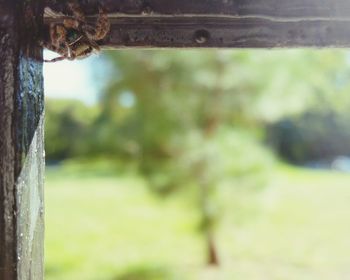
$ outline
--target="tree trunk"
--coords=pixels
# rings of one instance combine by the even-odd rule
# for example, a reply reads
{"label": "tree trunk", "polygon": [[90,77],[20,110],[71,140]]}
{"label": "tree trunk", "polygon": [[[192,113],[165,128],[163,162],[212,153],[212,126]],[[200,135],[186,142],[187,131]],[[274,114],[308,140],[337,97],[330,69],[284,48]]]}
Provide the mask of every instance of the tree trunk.
{"label": "tree trunk", "polygon": [[215,242],[213,225],[215,221],[213,220],[215,219],[210,211],[210,203],[209,184],[203,183],[199,185],[200,189],[201,203],[201,216],[202,222],[201,229],[205,238],[207,254],[207,264],[210,265],[215,265],[215,266],[219,265],[218,249]]}
{"label": "tree trunk", "polygon": [[208,253],[207,251],[208,257],[208,265],[219,266],[220,262],[219,264],[218,251],[215,242],[214,237],[211,231],[212,230],[207,230],[207,247]]}

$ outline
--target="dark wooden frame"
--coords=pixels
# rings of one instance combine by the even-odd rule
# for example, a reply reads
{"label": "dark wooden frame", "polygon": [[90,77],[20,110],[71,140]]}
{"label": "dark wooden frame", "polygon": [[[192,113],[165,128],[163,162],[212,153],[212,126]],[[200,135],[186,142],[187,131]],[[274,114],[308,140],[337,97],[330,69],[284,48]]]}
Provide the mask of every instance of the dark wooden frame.
{"label": "dark wooden frame", "polygon": [[[139,47],[151,47],[162,48],[175,47],[196,48],[200,47],[231,48],[261,48],[284,47],[350,47],[350,1],[344,0],[207,0],[101,0],[97,1],[104,6],[111,20],[112,28],[110,35],[102,44],[108,48]],[[55,11],[61,11],[63,16],[67,12],[64,3],[53,0],[47,0],[48,5]],[[87,14],[93,18],[97,8],[96,1],[80,1],[85,3],[84,7]],[[56,20],[48,15],[47,21]]]}
{"label": "dark wooden frame", "polygon": [[43,198],[44,151],[43,146],[43,117],[44,111],[42,61],[42,50],[37,44],[39,33],[42,23],[42,4],[40,0],[24,1],[0,0],[0,279],[4,280],[25,279],[43,279],[43,216],[44,211]]}
{"label": "dark wooden frame", "polygon": [[[43,140],[43,120],[44,110],[42,64],[42,50],[38,45],[39,35],[43,28],[43,10],[44,6],[52,10],[45,15],[45,22],[58,21],[67,13],[66,0],[0,0],[0,279],[7,280],[24,279],[43,280],[43,175],[44,171]],[[109,15],[112,26],[109,36],[101,43],[103,47],[116,49],[127,47],[183,47],[196,48],[205,47],[230,48],[314,47],[350,47],[350,0],[178,0],[79,0],[90,21],[96,18],[97,5],[101,4]]]}

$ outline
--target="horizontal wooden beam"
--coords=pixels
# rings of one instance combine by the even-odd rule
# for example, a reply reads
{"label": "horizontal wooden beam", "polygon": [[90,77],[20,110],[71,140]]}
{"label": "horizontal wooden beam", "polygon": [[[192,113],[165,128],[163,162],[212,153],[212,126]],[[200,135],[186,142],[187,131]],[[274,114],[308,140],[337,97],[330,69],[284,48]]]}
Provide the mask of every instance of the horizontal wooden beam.
{"label": "horizontal wooden beam", "polygon": [[160,20],[155,18],[150,19],[128,18],[112,19],[112,27],[110,35],[103,43],[106,47],[112,48],[125,47],[192,47],[247,48],[301,47],[350,47],[350,23],[329,20],[325,21],[272,22],[264,19],[229,19],[207,18],[197,18],[190,21],[185,18],[169,18]]}
{"label": "horizontal wooden beam", "polygon": [[[350,47],[350,1],[346,0],[209,0],[106,0],[93,1],[82,0],[81,3],[86,13],[93,20],[96,13],[98,4],[102,5],[109,15],[112,26],[110,34],[101,44],[109,48],[136,47],[209,47],[232,48],[262,48],[285,47]],[[64,1],[47,0],[47,6],[56,13],[56,19],[69,13]],[[46,18],[48,21],[53,20],[53,15],[49,13]]]}
{"label": "horizontal wooden beam", "polygon": [[[190,0],[96,0],[80,0],[88,14],[93,14],[96,10],[97,2],[104,6],[108,13],[116,15],[138,15],[142,16],[151,15],[155,16],[160,15],[181,16],[185,15],[198,16],[217,16],[256,17],[269,17],[290,19],[293,18],[322,18],[326,19],[341,18],[350,18],[350,2],[347,0],[287,0]],[[65,0],[58,1],[56,0],[46,0],[47,5],[58,11],[62,11],[66,10]]]}

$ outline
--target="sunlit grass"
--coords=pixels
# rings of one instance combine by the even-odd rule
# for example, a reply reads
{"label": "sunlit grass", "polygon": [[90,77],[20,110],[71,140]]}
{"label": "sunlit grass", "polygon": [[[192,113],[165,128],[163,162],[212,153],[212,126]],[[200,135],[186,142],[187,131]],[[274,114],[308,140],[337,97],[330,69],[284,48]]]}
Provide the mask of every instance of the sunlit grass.
{"label": "sunlit grass", "polygon": [[97,280],[202,279],[244,280],[277,279],[285,280],[304,279],[350,279],[350,218],[350,176],[345,174],[306,170],[280,166],[276,172],[270,185],[264,189],[247,191],[240,189],[225,193],[223,217],[219,226],[217,237],[222,265],[218,268],[205,268],[204,247],[198,229],[198,216],[195,202],[191,203],[185,192],[168,199],[156,197],[148,192],[143,181],[134,177],[103,175],[91,171],[59,169],[48,171],[46,183],[46,279],[51,280],[61,279],[70,280]]}

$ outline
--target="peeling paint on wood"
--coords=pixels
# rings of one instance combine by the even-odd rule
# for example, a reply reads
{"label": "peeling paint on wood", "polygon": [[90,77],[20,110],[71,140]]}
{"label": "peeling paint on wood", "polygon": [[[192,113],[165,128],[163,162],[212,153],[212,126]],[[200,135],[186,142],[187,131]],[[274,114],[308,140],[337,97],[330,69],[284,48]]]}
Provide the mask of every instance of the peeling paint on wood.
{"label": "peeling paint on wood", "polygon": [[13,280],[38,280],[43,279],[43,179],[44,173],[43,120],[44,109],[42,64],[42,50],[37,44],[39,31],[42,24],[42,4],[40,0],[15,1],[9,0],[0,0],[0,141],[0,279]]}

